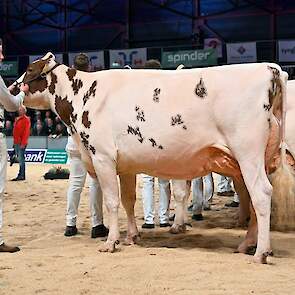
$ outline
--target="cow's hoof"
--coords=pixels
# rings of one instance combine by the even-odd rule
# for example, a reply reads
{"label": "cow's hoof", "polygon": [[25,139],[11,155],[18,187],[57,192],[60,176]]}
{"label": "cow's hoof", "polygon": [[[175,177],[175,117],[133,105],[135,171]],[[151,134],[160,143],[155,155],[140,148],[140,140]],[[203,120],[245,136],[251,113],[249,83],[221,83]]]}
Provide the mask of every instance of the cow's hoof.
{"label": "cow's hoof", "polygon": [[170,229],[169,232],[169,233],[174,234],[185,233],[186,231],[186,225],[184,224],[181,225],[173,224]]}
{"label": "cow's hoof", "polygon": [[115,240],[117,241],[107,241],[99,248],[99,252],[108,252],[112,253],[115,252],[116,248],[114,247],[119,244],[119,240]]}
{"label": "cow's hoof", "polygon": [[237,253],[241,253],[250,255],[254,255],[256,250],[257,245],[254,241],[254,244],[252,241],[244,240],[238,247],[238,249],[234,252]]}
{"label": "cow's hoof", "polygon": [[131,236],[127,236],[125,239],[123,244],[128,246],[131,245],[138,244],[140,240],[140,234],[136,234],[138,235]]}
{"label": "cow's hoof", "polygon": [[263,264],[267,264],[267,257],[273,252],[271,251],[267,252],[265,252],[261,255],[254,255],[253,259],[255,263]]}
{"label": "cow's hoof", "polygon": [[253,255],[252,256],[254,255],[256,251],[257,245],[253,245],[251,246],[240,247],[234,252],[237,253],[241,253],[249,255]]}

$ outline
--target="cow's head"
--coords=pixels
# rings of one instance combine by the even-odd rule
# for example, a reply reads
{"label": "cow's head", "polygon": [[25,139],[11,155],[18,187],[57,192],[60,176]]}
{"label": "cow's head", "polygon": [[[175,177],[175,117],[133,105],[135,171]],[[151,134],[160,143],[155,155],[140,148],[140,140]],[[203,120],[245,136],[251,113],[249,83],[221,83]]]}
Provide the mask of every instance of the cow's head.
{"label": "cow's head", "polygon": [[48,95],[45,95],[45,91],[49,85],[48,76],[47,74],[51,72],[58,64],[55,60],[55,56],[49,52],[45,56],[38,60],[33,62],[34,63],[29,64],[23,77],[22,82],[28,84],[30,88],[29,93],[25,98],[24,104],[29,107],[39,109],[50,109],[50,101]]}

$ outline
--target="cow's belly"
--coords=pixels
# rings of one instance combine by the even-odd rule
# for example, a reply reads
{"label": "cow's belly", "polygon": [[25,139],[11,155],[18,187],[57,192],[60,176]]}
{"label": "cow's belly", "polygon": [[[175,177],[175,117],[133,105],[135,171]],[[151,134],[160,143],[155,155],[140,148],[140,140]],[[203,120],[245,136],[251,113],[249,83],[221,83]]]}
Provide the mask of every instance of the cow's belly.
{"label": "cow's belly", "polygon": [[239,178],[241,175],[239,166],[237,162],[231,154],[219,148],[211,146],[212,147],[206,147],[192,154],[188,155],[189,154],[183,155],[179,154],[174,158],[163,157],[157,160],[156,159],[149,161],[149,159],[142,157],[141,159],[139,156],[135,158],[131,157],[124,157],[127,155],[120,155],[118,159],[118,174],[133,173],[142,173],[167,179],[192,179],[196,177],[205,176],[210,172],[214,172],[235,178]]}

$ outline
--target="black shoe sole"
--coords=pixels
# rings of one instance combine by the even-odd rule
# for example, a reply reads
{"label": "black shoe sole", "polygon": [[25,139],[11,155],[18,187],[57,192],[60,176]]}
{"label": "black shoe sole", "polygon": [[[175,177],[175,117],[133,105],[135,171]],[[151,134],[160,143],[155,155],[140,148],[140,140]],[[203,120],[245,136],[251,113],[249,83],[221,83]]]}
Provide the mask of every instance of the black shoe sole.
{"label": "black shoe sole", "polygon": [[153,224],[143,224],[142,227],[144,229],[151,229],[155,228],[155,225]]}
{"label": "black shoe sole", "polygon": [[69,227],[71,226],[67,226],[65,232],[64,231],[64,236],[68,237],[77,235],[78,232],[76,227],[73,226]]}

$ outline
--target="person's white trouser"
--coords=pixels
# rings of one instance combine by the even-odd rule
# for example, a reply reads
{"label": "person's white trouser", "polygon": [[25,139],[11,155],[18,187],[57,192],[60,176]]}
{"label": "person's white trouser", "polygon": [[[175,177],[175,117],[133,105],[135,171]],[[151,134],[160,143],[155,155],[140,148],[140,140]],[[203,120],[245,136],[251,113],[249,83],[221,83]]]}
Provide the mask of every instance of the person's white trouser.
{"label": "person's white trouser", "polygon": [[239,195],[235,192],[233,200],[235,200],[233,201],[239,203]]}
{"label": "person's white trouser", "polygon": [[217,185],[217,191],[220,192],[225,192],[233,190],[231,183],[232,183],[232,179],[229,177],[224,176],[222,175],[218,175],[220,176],[219,181]]}
{"label": "person's white trouser", "polygon": [[[154,207],[154,177],[144,174],[142,174],[143,185],[142,196],[144,213],[144,217],[145,223],[150,224],[154,224],[154,218],[155,214]],[[158,212],[159,220],[160,224],[167,223],[169,222],[169,209],[171,193],[169,180],[166,180],[158,178],[159,188],[159,207]]]}
{"label": "person's white trouser", "polygon": [[6,139],[4,134],[0,132],[0,245],[4,243],[4,242],[2,234],[3,216],[3,200],[5,185],[6,180],[7,164],[7,154]]}
{"label": "person's white trouser", "polygon": [[212,173],[209,173],[209,174],[203,177],[199,177],[192,180],[192,198],[193,210],[193,214],[201,214],[204,207],[209,207],[209,200],[212,198],[214,190],[214,186]]}
{"label": "person's white trouser", "polygon": [[[66,220],[67,226],[75,226],[77,218],[79,204],[80,200],[80,196],[86,180],[87,171],[79,155],[68,153],[69,157],[70,167],[70,174],[68,191],[67,196],[67,209]],[[103,223],[102,198],[102,193],[100,185],[98,181],[90,176],[89,187],[89,203],[91,215],[92,227],[94,227]]]}

